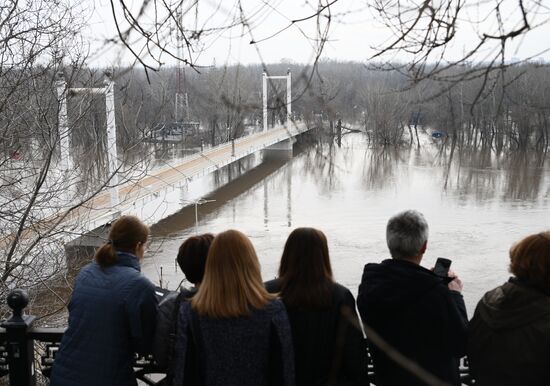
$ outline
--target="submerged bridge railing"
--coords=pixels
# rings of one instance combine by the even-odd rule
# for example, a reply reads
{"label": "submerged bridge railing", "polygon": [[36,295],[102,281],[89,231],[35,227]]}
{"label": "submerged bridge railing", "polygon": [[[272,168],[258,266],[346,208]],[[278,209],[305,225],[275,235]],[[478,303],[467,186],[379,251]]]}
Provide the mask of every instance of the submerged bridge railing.
{"label": "submerged bridge railing", "polygon": [[[0,379],[8,375],[10,386],[35,386],[43,383],[49,379],[55,358],[63,336],[65,328],[32,327],[36,317],[29,315],[24,315],[24,308],[28,305],[29,298],[25,291],[19,290],[14,290],[7,296],[7,303],[13,312],[10,319],[1,322],[0,335]],[[151,355],[145,356],[136,355],[133,365],[136,379],[147,385],[162,385],[166,374],[166,370],[157,365]],[[469,373],[469,366],[466,358],[462,358],[460,368],[462,384],[470,386],[476,384]],[[371,356],[368,355],[368,371],[371,382],[374,386],[375,370]]]}

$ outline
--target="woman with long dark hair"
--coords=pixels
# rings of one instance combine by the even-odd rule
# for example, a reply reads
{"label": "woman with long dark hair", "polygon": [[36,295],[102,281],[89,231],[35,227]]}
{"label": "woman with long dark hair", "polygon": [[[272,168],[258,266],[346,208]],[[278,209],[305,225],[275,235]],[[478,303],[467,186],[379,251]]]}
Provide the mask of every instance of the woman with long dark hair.
{"label": "woman with long dark hair", "polygon": [[235,230],[228,230],[217,235],[212,242],[206,261],[205,273],[200,286],[190,302],[184,302],[180,307],[176,345],[175,373],[174,385],[231,386],[264,386],[273,385],[290,386],[294,385],[294,360],[288,319],[283,303],[266,291],[262,283],[259,263],[253,245],[245,235]]}
{"label": "woman with long dark hair", "polygon": [[108,385],[119,386],[133,386],[137,384],[133,368],[134,353],[150,353],[155,325],[157,306],[153,284],[140,273],[140,262],[143,258],[149,233],[149,228],[134,216],[121,216],[111,227],[107,242],[95,253],[95,261],[82,268],[77,277],[69,307],[69,322],[54,363],[51,379],[51,386],[77,385],[86,386]]}
{"label": "woman with long dark hair", "polygon": [[278,278],[266,283],[266,287],[270,293],[279,293],[287,309],[291,326],[296,361],[295,365],[297,386],[338,385],[368,385],[367,360],[366,346],[355,307],[355,299],[349,290],[334,281],[331,266],[326,236],[319,230],[312,228],[297,228],[288,236],[281,259]]}

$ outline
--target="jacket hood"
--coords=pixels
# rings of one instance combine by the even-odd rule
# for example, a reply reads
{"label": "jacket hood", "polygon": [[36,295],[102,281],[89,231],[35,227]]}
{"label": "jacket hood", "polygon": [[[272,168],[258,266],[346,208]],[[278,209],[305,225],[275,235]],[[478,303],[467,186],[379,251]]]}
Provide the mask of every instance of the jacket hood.
{"label": "jacket hood", "polygon": [[490,291],[485,294],[479,303],[476,310],[479,315],[487,324],[491,328],[497,330],[512,329],[527,325],[550,314],[550,297],[538,290],[530,287],[522,283],[515,278],[511,278],[507,283]]}
{"label": "jacket hood", "polygon": [[434,287],[440,285],[446,285],[445,279],[436,275],[431,271],[417,264],[404,260],[388,259],[379,264],[367,264],[365,267],[361,284],[359,290],[359,296],[371,307],[389,310],[400,308],[405,306],[409,306],[429,292]]}

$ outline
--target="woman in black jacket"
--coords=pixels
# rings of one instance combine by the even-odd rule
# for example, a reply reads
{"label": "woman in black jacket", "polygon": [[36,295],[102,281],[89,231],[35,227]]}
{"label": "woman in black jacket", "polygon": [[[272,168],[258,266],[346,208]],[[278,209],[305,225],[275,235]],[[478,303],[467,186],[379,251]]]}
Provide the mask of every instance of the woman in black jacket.
{"label": "woman in black jacket", "polygon": [[158,365],[167,370],[167,378],[166,383],[171,385],[172,374],[170,373],[175,347],[175,336],[177,329],[177,318],[181,302],[190,300],[196,293],[199,286],[203,279],[207,257],[214,235],[207,233],[202,235],[190,236],[180,247],[176,259],[179,266],[185,276],[187,281],[193,285],[191,288],[181,287],[179,291],[170,293],[163,299],[159,305],[157,316],[157,321],[153,346],[153,355]]}
{"label": "woman in black jacket", "polygon": [[368,385],[367,360],[366,346],[355,307],[355,299],[349,290],[334,281],[329,256],[327,240],[323,232],[313,228],[297,228],[289,236],[285,245],[279,268],[279,278],[265,283],[268,292],[279,293],[287,309],[292,331],[295,355],[296,384],[300,386],[335,385]]}

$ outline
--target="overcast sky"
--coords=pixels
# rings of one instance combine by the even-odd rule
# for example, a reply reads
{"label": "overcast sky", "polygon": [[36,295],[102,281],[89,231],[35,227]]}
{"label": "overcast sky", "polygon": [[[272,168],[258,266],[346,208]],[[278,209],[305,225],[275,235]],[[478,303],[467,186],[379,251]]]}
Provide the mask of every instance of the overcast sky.
{"label": "overcast sky", "polygon": [[[201,36],[200,43],[190,52],[185,52],[185,57],[200,65],[218,65],[240,63],[246,64],[263,62],[268,63],[278,62],[285,59],[300,63],[308,63],[312,61],[317,50],[318,27],[316,18],[290,25],[291,20],[304,18],[313,14],[318,3],[299,0],[241,0],[243,12],[238,9],[238,2],[234,0],[200,0],[198,10],[190,10],[184,20],[184,25],[191,30],[196,24],[208,31]],[[329,39],[324,48],[322,57],[328,59],[366,61],[376,52],[376,47],[387,45],[394,37],[390,29],[383,25],[381,17],[366,3],[373,4],[374,0],[339,0],[330,7],[332,17],[328,35]],[[117,35],[110,4],[107,0],[96,0],[85,36],[89,40],[92,64],[104,66],[130,63],[132,57],[125,48],[106,45],[105,41]],[[455,60],[478,43],[480,33],[498,33],[495,15],[488,12],[494,6],[494,1],[483,1],[481,6],[471,0],[458,23],[457,40],[446,49],[445,59]],[[524,37],[515,39],[508,48],[507,59],[534,57],[550,61],[550,53],[540,53],[549,47],[550,23],[546,23],[549,11],[538,7],[536,16],[530,16],[530,25],[536,27]],[[509,30],[521,24],[521,15],[516,0],[504,0],[500,10],[505,25]],[[145,26],[153,22],[154,8],[151,4],[141,19]],[[407,61],[410,57],[400,52],[385,56],[383,60]],[[166,31],[161,40],[175,52],[176,46]],[[487,60],[491,49],[486,49],[475,59],[479,61]],[[526,6],[532,11],[536,4],[536,0],[524,0]],[[250,29],[237,23],[244,14]],[[166,64],[173,64],[174,60],[165,55],[162,59]],[[133,5],[136,14],[140,1],[127,2]],[[321,18],[321,29],[326,28],[326,18]],[[133,41],[133,47],[141,48],[141,41]],[[252,45],[248,43],[253,39],[259,43]],[[231,28],[223,28],[232,24],[238,24]],[[148,55],[142,54],[145,61]]]}

